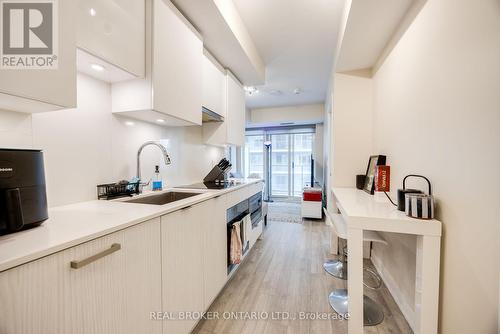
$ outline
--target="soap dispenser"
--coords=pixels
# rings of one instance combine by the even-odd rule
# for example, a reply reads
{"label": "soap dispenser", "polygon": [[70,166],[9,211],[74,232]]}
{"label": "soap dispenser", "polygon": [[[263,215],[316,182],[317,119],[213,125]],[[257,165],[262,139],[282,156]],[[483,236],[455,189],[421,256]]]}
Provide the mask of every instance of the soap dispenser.
{"label": "soap dispenser", "polygon": [[163,187],[162,186],[162,181],[158,165],[156,165],[155,168],[155,173],[152,184],[152,190],[155,191],[161,191]]}

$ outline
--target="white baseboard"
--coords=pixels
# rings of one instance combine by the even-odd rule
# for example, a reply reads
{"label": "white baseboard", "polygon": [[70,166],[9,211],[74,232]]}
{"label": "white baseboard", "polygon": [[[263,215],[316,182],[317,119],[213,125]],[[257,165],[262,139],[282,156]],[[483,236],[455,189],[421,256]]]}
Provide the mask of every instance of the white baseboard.
{"label": "white baseboard", "polygon": [[372,256],[371,258],[372,262],[385,284],[408,323],[412,330],[415,332],[415,319],[416,315],[413,306],[408,303],[405,299],[395,283],[395,281],[388,271],[386,271],[381,260],[372,252]]}

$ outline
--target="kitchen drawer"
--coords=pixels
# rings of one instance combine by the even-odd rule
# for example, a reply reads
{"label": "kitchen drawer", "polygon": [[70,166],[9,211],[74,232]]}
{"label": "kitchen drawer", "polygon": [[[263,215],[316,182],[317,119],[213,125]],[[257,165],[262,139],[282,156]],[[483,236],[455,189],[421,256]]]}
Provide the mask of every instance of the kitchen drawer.
{"label": "kitchen drawer", "polygon": [[[161,309],[161,271],[160,248],[160,228],[159,219],[154,219],[82,244],[12,269],[0,273],[0,333],[33,334],[110,334],[161,333],[161,323],[149,320],[149,312]],[[84,262],[94,256],[94,261]]]}

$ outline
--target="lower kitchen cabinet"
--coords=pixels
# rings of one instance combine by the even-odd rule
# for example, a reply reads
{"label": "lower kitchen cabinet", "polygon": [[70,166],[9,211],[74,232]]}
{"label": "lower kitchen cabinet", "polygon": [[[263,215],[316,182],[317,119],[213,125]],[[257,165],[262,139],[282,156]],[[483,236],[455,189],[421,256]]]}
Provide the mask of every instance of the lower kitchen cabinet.
{"label": "lower kitchen cabinet", "polygon": [[[193,330],[203,312],[207,310],[227,281],[227,238],[226,211],[228,207],[240,202],[262,189],[262,183],[257,183],[205,201],[81,244],[0,273],[0,334],[7,334],[182,334],[188,334]],[[151,313],[162,311],[163,321],[150,320]]]}
{"label": "lower kitchen cabinet", "polygon": [[226,215],[226,203],[227,196],[222,195],[211,200],[212,209],[209,216],[207,216],[202,221],[203,248],[204,270],[204,307],[207,309],[223,287],[227,279],[227,238]]}
{"label": "lower kitchen cabinet", "polygon": [[161,310],[161,269],[160,224],[157,218],[82,244],[18,267],[0,273],[0,333],[11,334],[126,334],[147,333],[162,334],[161,322],[149,320],[149,312]]}
{"label": "lower kitchen cabinet", "polygon": [[211,206],[211,201],[206,201],[187,208],[179,210],[161,217],[162,259],[163,293],[163,311],[171,314],[170,319],[163,321],[163,327],[164,333],[180,334],[189,333],[197,323],[197,319],[181,319],[190,312],[204,312],[203,270],[202,243],[202,222],[212,215]]}

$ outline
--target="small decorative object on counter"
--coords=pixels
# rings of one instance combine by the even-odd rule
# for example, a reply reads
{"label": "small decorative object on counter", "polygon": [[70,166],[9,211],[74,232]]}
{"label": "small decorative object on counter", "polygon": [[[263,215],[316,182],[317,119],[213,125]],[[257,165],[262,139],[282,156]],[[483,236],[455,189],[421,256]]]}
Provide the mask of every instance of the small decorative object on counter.
{"label": "small decorative object on counter", "polygon": [[159,167],[157,164],[155,167],[155,172],[154,179],[152,183],[152,190],[155,191],[160,191],[163,189],[161,176],[160,174]]}
{"label": "small decorative object on counter", "polygon": [[[411,174],[406,176],[403,180],[403,189],[398,189],[398,210],[400,206],[400,196],[404,195],[404,208],[406,215],[413,218],[426,219],[434,219],[434,199],[432,195],[432,190],[430,181],[424,176],[420,175],[415,175]],[[428,186],[428,195],[419,190],[411,189],[406,189],[406,180],[410,177],[423,178],[427,182]],[[408,192],[411,190],[412,192]]]}
{"label": "small decorative object on counter", "polygon": [[382,192],[389,192],[390,190],[390,166],[384,165],[380,165],[382,166],[376,166],[375,187],[375,191]]}
{"label": "small decorative object on counter", "polygon": [[413,218],[426,219],[434,219],[434,200],[432,194],[418,194],[412,193],[414,194],[406,194],[405,199],[406,215]]}
{"label": "small decorative object on counter", "polygon": [[363,190],[365,182],[366,176],[367,175],[356,175],[356,188],[360,190]]}
{"label": "small decorative object on counter", "polygon": [[386,156],[382,155],[374,155],[370,157],[369,162],[366,173],[365,183],[363,189],[363,190],[372,195],[374,194],[375,186],[375,172],[376,166],[383,165],[385,165],[386,161]]}
{"label": "small decorative object on counter", "polygon": [[407,178],[412,177],[423,178],[430,182],[423,176],[410,174],[406,176],[403,180],[403,187],[402,189],[398,189],[397,194],[397,207],[399,211],[405,211],[405,195],[408,194],[419,193],[423,193],[424,192],[418,189],[407,189],[406,186],[406,182]]}

